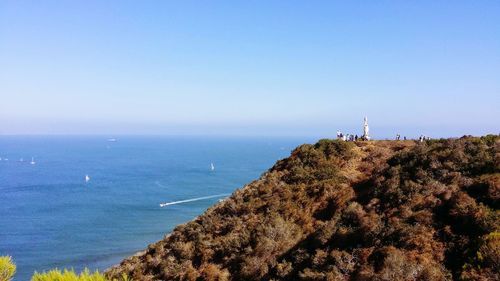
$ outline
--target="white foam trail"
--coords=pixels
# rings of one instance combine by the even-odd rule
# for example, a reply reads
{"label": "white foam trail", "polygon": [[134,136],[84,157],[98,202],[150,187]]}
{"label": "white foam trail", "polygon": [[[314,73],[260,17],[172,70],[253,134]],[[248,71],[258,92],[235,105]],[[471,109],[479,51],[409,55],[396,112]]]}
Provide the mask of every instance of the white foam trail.
{"label": "white foam trail", "polygon": [[213,198],[226,196],[231,195],[226,193],[227,194],[222,194],[207,196],[195,198],[183,200],[177,201],[172,202],[160,203],[160,207],[164,207],[166,206],[178,204],[190,202],[202,200]]}

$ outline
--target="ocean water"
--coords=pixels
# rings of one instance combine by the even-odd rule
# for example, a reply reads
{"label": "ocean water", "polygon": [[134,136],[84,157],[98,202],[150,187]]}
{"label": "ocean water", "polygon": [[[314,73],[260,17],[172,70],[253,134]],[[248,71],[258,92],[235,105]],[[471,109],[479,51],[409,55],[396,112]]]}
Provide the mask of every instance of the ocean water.
{"label": "ocean water", "polygon": [[[160,203],[186,200],[222,194],[228,194],[257,178],[278,160],[289,155],[290,151],[298,145],[312,140],[293,138],[228,138],[206,137],[147,137],[127,136],[119,137],[116,142],[108,142],[105,137],[47,136],[0,136],[0,243],[0,255],[11,255],[18,267],[15,280],[29,280],[34,271],[42,271],[54,268],[73,268],[79,271],[86,268],[103,270],[160,239],[177,225],[192,220],[224,196],[215,197],[160,207]],[[86,183],[84,176],[88,174],[91,180]],[[29,164],[33,155],[36,165]],[[214,163],[215,170],[211,172],[210,163]]]}

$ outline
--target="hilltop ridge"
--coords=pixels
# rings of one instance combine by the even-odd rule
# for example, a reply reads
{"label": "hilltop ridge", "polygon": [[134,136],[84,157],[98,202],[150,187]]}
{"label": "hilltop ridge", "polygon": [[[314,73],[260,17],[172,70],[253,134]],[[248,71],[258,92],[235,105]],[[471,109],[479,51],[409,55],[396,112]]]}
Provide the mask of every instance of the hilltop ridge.
{"label": "hilltop ridge", "polygon": [[500,280],[500,222],[499,208],[500,186],[500,137],[491,135],[479,138],[471,137],[425,141],[421,143],[413,141],[382,141],[352,142],[321,140],[314,145],[306,144],[297,147],[288,158],[279,161],[258,179],[245,186],[192,221],[178,226],[162,240],[152,244],[143,252],[128,258],[106,272],[109,277],[119,277],[124,273],[136,280]]}

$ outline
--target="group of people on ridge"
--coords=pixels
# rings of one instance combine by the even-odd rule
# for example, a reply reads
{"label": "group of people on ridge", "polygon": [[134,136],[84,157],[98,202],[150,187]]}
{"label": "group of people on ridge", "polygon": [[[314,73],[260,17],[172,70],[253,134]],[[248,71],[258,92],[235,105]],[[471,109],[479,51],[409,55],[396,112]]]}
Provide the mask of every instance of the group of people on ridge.
{"label": "group of people on ridge", "polygon": [[366,140],[370,140],[369,131],[369,129],[367,117],[365,117],[364,120],[363,131],[363,135],[360,137],[358,137],[357,133],[356,135],[350,134],[345,134],[345,135],[339,130],[337,130],[337,139],[339,139],[345,141],[351,141]]}
{"label": "group of people on ridge", "polygon": [[[400,140],[400,136],[401,138],[400,134],[397,134],[396,136],[396,140]],[[404,135],[403,140],[407,140],[406,135],[405,137]]]}
{"label": "group of people on ridge", "polygon": [[[419,142],[422,142],[426,140],[430,140],[431,138],[427,136],[423,135],[420,135],[419,140]],[[400,140],[401,137],[400,134],[397,134],[396,136],[396,140]],[[406,136],[404,136],[403,140],[407,140]]]}
{"label": "group of people on ridge", "polygon": [[359,141],[357,140],[361,138],[359,138],[358,135],[348,134],[343,134],[339,129],[337,132],[337,139],[340,139],[344,141]]}
{"label": "group of people on ridge", "polygon": [[431,138],[427,136],[423,135],[422,134],[419,138],[419,141],[422,142],[426,140],[431,140]]}

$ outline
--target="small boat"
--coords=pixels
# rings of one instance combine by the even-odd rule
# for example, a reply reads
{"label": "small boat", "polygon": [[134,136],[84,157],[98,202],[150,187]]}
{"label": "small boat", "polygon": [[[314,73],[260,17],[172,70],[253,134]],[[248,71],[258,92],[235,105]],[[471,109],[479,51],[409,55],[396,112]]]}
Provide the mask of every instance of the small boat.
{"label": "small boat", "polygon": [[115,142],[118,140],[115,138],[110,138],[106,141],[111,142]]}
{"label": "small boat", "polygon": [[34,161],[34,157],[32,157],[30,164],[33,165],[37,163]]}
{"label": "small boat", "polygon": [[22,158],[20,158],[19,162],[24,162],[24,159]]}
{"label": "small boat", "polygon": [[90,177],[87,175],[85,175],[85,182],[89,182],[90,181]]}
{"label": "small boat", "polygon": [[212,172],[213,171],[215,170],[215,167],[213,163],[212,162],[210,167]]}

